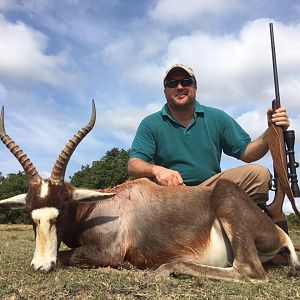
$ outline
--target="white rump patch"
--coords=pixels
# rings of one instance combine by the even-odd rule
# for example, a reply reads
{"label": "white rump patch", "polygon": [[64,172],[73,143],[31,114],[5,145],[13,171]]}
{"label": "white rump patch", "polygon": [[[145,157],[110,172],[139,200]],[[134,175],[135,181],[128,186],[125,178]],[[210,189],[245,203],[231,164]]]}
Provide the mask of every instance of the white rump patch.
{"label": "white rump patch", "polygon": [[222,267],[227,267],[232,264],[233,260],[233,255],[230,243],[226,234],[224,230],[223,232],[222,226],[218,220],[216,220],[213,225],[211,230],[210,241],[210,245],[207,249],[205,260],[203,264],[211,266]]}
{"label": "white rump patch", "polygon": [[55,267],[56,263],[58,242],[57,239],[57,234],[55,221],[59,214],[58,209],[51,207],[46,207],[34,210],[33,210],[31,215],[33,220],[36,224],[36,245],[34,255],[31,264],[34,270],[50,271]]}
{"label": "white rump patch", "polygon": [[233,255],[231,246],[227,236],[223,228],[218,219],[216,219],[213,224],[211,228],[210,235],[207,241],[207,244],[203,243],[202,247],[194,250],[191,255],[185,255],[183,258],[185,261],[190,262],[197,264],[209,266],[214,267],[219,267],[223,268],[231,266],[233,261]]}

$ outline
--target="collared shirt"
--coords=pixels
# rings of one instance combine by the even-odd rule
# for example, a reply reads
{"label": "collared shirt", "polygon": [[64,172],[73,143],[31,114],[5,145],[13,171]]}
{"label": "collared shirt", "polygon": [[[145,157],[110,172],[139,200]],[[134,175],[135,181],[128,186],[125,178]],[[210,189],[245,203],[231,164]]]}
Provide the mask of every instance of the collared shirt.
{"label": "collared shirt", "polygon": [[139,158],[145,161],[161,166],[178,171],[181,175],[185,184],[190,185],[195,185],[200,183],[213,176],[221,171],[220,164],[222,151],[226,154],[234,157],[238,159],[242,156],[251,140],[250,136],[245,132],[235,120],[223,111],[215,108],[205,106],[196,101],[194,116],[189,125],[185,127],[175,120],[170,113],[167,103],[164,105],[161,111],[152,114],[143,119],[139,126],[131,148],[130,158]]}

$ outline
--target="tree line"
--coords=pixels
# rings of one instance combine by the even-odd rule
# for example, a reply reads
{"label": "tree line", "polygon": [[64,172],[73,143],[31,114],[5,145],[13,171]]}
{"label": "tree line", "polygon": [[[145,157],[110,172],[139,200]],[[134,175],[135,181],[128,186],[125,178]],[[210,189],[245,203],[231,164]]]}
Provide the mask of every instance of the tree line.
{"label": "tree line", "polygon": [[[102,189],[115,186],[124,182],[129,179],[127,168],[127,164],[129,156],[129,150],[127,150],[116,148],[112,148],[101,158],[99,160],[93,161],[91,165],[83,165],[80,170],[76,172],[71,176],[69,177],[71,185],[78,187],[94,189]],[[24,172],[19,171],[18,173],[11,173],[4,177],[0,174],[0,200],[4,199],[27,192],[28,186],[27,177]],[[9,209],[0,209],[0,223],[5,224],[9,223],[13,224],[22,223],[28,224],[31,222],[26,210],[16,209],[17,210]]]}

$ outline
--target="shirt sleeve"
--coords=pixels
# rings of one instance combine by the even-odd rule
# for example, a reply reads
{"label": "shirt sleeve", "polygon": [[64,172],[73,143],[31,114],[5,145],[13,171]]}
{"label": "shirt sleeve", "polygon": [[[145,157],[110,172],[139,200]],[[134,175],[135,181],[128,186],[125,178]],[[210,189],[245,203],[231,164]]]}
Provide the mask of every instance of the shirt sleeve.
{"label": "shirt sleeve", "polygon": [[146,117],[140,124],[138,128],[132,144],[132,146],[130,150],[130,154],[129,158],[139,158],[147,162],[153,162],[156,150],[156,142],[154,136],[153,127]]}
{"label": "shirt sleeve", "polygon": [[223,152],[228,155],[236,158],[239,159],[242,157],[248,145],[251,141],[250,137],[245,131],[233,118],[226,114],[225,113],[226,116],[221,138],[222,140]]}

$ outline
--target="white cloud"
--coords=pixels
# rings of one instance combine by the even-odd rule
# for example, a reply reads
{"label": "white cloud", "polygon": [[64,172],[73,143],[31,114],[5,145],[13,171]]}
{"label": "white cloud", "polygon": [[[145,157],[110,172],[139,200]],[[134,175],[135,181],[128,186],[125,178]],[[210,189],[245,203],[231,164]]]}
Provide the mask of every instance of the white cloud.
{"label": "white cloud", "polygon": [[[283,76],[279,76],[283,79],[281,80],[280,78],[279,87],[280,85],[281,104],[286,106],[289,112],[290,116],[291,116],[295,117],[295,113],[299,113],[299,102],[300,80],[300,72],[291,76],[289,75],[288,70],[284,72]],[[295,61],[296,66],[299,67],[300,63],[297,63],[297,61]]]}
{"label": "white cloud", "polygon": [[[255,100],[265,95],[265,86],[272,81],[272,77],[268,77],[267,74],[271,76],[271,72],[267,71],[271,67],[268,55],[269,46],[267,20],[261,20],[247,25],[238,36],[230,35],[216,36],[201,32],[195,32],[188,36],[181,36],[174,39],[170,42],[168,51],[167,60],[170,65],[176,62],[183,62],[193,67],[197,75],[200,97],[208,103],[218,104],[220,106],[227,106],[236,104],[248,94],[249,98]],[[257,37],[262,28],[267,30]],[[247,26],[252,28],[248,30]]]}
{"label": "white cloud", "polygon": [[145,62],[143,65],[141,64],[134,66],[127,70],[127,72],[123,74],[122,79],[125,84],[128,83],[133,82],[138,86],[143,87],[143,89],[157,89],[158,86],[161,91],[162,97],[163,97],[162,91],[163,87],[163,79],[166,69],[153,63],[153,64]]}
{"label": "white cloud", "polygon": [[130,34],[122,32],[118,34],[117,38],[110,40],[99,52],[104,64],[116,67],[124,71],[123,69],[134,72],[138,69],[140,69],[145,66],[149,68],[150,64],[157,63],[161,60],[161,55],[164,54],[169,42],[169,37],[167,33],[154,27],[155,28],[150,27],[146,24],[137,24],[136,27],[132,25],[135,34]]}
{"label": "white cloud", "polygon": [[8,22],[0,13],[0,38],[1,42],[0,47],[0,76],[6,80],[10,80],[16,82],[43,82],[55,85],[63,85],[76,77],[70,74],[63,70],[68,66],[68,60],[67,53],[63,52],[56,55],[48,54],[48,39],[46,35],[28,26],[22,22],[12,23]]}
{"label": "white cloud", "polygon": [[4,85],[0,84],[0,100],[1,102],[4,101],[4,100],[7,96],[7,90]]}
{"label": "white cloud", "polygon": [[0,9],[5,10],[23,10],[28,12],[29,14],[33,12],[38,13],[44,12],[51,7],[51,1],[47,0],[40,1],[38,0],[28,0],[24,1],[12,0],[0,0]]}
{"label": "white cloud", "polygon": [[176,3],[172,0],[159,0],[155,6],[150,13],[151,17],[163,23],[171,25],[192,23],[200,19],[204,15],[208,14],[213,15],[223,15],[231,11],[238,11],[241,7],[241,1],[237,0],[213,0],[207,1],[189,0],[185,0],[184,3],[176,2]]}
{"label": "white cloud", "polygon": [[[239,116],[235,120],[248,132],[252,139],[254,139],[261,135],[265,127],[266,129],[267,127],[267,117],[266,112],[265,112],[261,110],[253,110],[255,111],[250,111],[243,113]],[[291,118],[290,116],[290,120],[291,124],[289,129],[291,130],[295,130],[296,132],[296,143],[300,145],[300,132],[297,131],[300,127],[300,115],[299,115],[295,117],[297,118]]]}
{"label": "white cloud", "polygon": [[[295,140],[295,142],[299,147],[296,147],[296,150],[298,150],[297,156],[299,161],[300,161],[300,131],[299,132],[300,126],[300,115],[298,112],[298,115],[294,118],[290,118],[291,124],[289,129],[291,129],[295,131],[296,142]],[[298,110],[296,111],[299,111],[299,107]],[[300,177],[300,174],[299,175]]]}
{"label": "white cloud", "polygon": [[19,6],[16,0],[0,0],[0,9],[5,10],[9,10],[17,8]]}
{"label": "white cloud", "polygon": [[246,112],[242,114],[236,119],[239,124],[246,130],[253,140],[262,134],[263,130],[267,128],[267,118],[266,113],[262,113],[264,112],[260,110],[259,111],[255,110],[256,111],[252,111]]}
{"label": "white cloud", "polygon": [[142,109],[131,105],[127,103],[121,103],[123,104],[114,105],[110,108],[102,112],[101,113],[101,117],[98,122],[98,125],[102,128],[108,128],[115,131],[121,131],[127,134],[134,134],[140,121],[146,116],[157,111],[161,109],[162,104],[158,103],[150,103],[145,106]]}
{"label": "white cloud", "polygon": [[134,40],[131,38],[133,37],[125,36],[105,46],[101,52],[102,57],[104,61],[105,62],[109,64],[113,64],[113,66],[124,66],[132,62],[133,58],[131,55],[134,50],[135,45]]}
{"label": "white cloud", "polygon": [[[161,43],[154,43],[157,45],[153,53],[159,53],[161,57],[158,61],[156,56],[144,56],[143,41],[138,51],[136,44],[136,36],[130,36],[107,45],[103,52],[105,61],[117,66],[122,79],[129,83],[143,83],[143,88],[161,88],[161,82],[165,70],[174,63],[181,62],[193,67],[196,73],[199,85],[198,93],[200,101],[208,105],[217,106],[229,110],[233,107],[255,105],[259,106],[265,112],[274,96],[274,91],[269,32],[269,25],[270,19],[258,19],[245,24],[238,33],[226,34],[212,34],[201,31],[192,31],[187,35],[177,35],[166,43],[166,35],[161,39]],[[274,25],[281,95],[283,105],[294,111],[298,106],[298,93],[300,78],[300,55],[300,41],[294,38],[300,34],[300,25],[285,25],[273,21]],[[155,37],[149,34],[147,39],[156,41]],[[135,55],[131,56],[134,49]]]}

